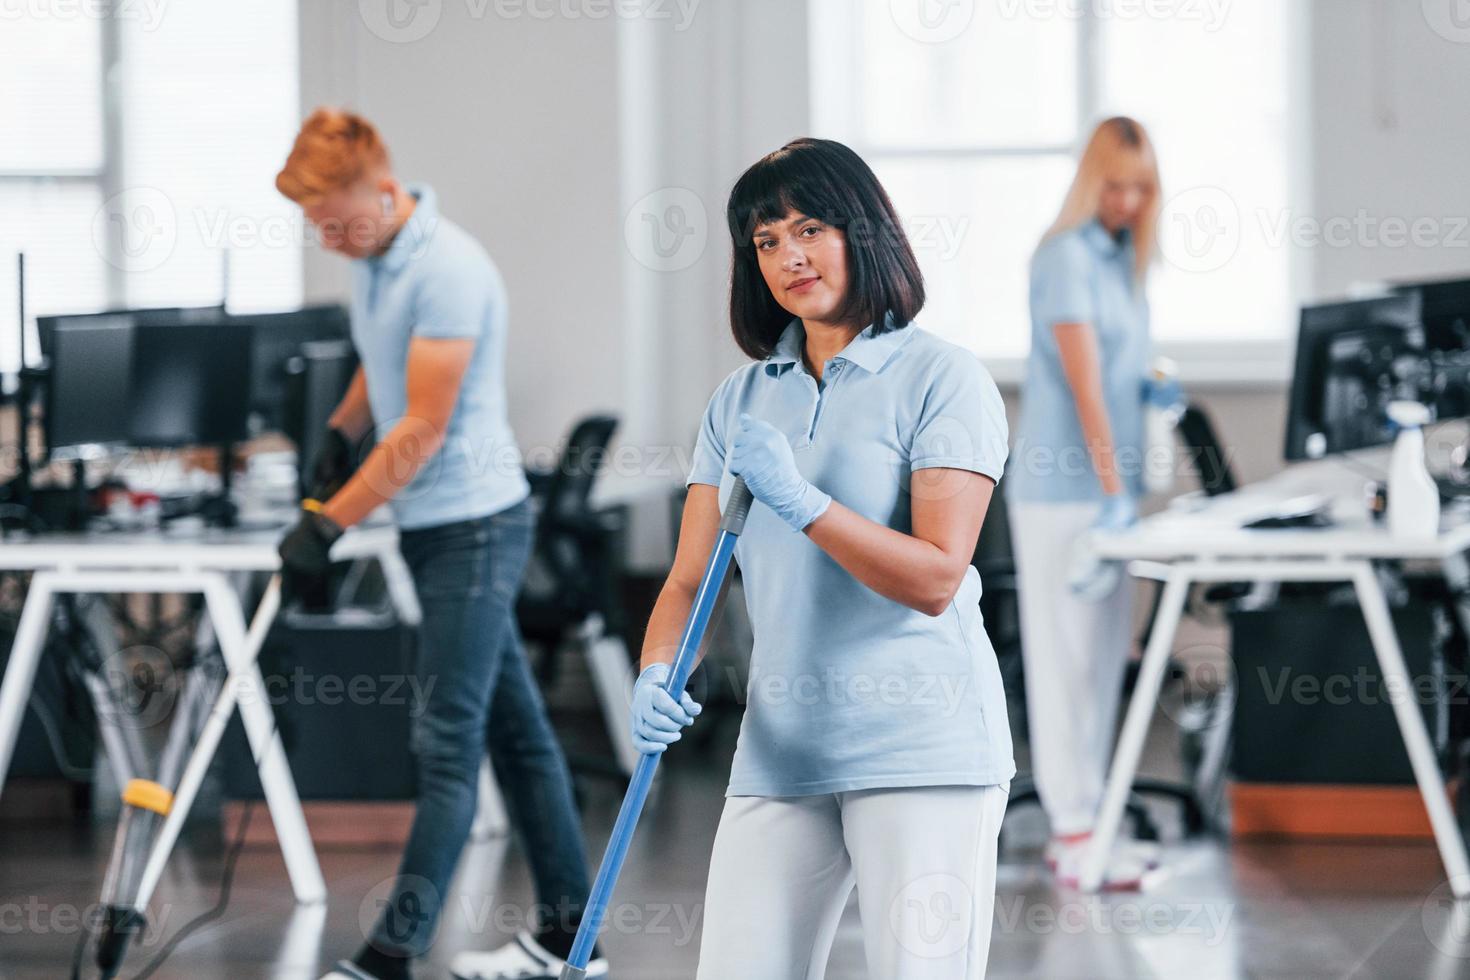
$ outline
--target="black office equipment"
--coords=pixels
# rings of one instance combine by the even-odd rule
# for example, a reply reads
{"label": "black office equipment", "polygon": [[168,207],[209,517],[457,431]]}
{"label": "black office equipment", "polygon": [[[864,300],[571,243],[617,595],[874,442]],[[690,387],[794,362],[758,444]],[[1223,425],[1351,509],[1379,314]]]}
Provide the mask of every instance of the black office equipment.
{"label": "black office equipment", "polygon": [[[284,372],[286,383],[283,405],[275,409],[282,423],[277,427],[297,446],[301,496],[307,496],[312,462],[317,456],[324,438],[328,421],[345,394],[358,363],[354,348],[347,339],[303,342],[287,364]],[[359,452],[366,452],[367,446],[358,446]]]}
{"label": "black office equipment", "polygon": [[[415,637],[413,629],[396,622],[359,627],[324,624],[314,628],[295,628],[281,621],[270,631],[258,660],[298,794],[302,800],[407,800],[416,794],[416,764],[410,749],[412,719],[423,710],[423,690],[411,682]],[[220,749],[224,796],[238,801],[263,798],[254,756],[238,715],[231,720]]]}
{"label": "black office equipment", "polygon": [[1334,525],[1329,502],[1319,500],[1314,502],[1303,502],[1293,506],[1287,505],[1281,510],[1247,522],[1242,527],[1251,530],[1287,530],[1328,528]]}
{"label": "black office equipment", "polygon": [[1180,417],[1177,428],[1179,437],[1197,473],[1202,490],[1208,497],[1234,492],[1237,484],[1229,462],[1229,455],[1219,441],[1208,415],[1199,405],[1189,404]]}
{"label": "black office equipment", "polygon": [[93,447],[127,446],[168,448],[197,445],[220,447],[222,492],[205,500],[199,508],[210,522],[228,526],[235,520],[230,496],[233,461],[232,445],[248,437],[252,328],[216,308],[152,310],[43,318],[41,334],[48,355],[45,367],[36,373],[44,385],[46,445],[52,459],[72,459],[76,465],[72,488],[76,510],[65,523],[77,527],[84,521],[87,489],[81,462]]}
{"label": "black office equipment", "polygon": [[127,317],[139,322],[163,324],[205,324],[217,322],[225,316],[223,307],[159,307],[138,309],[116,308],[98,312],[49,315],[36,317],[37,333],[42,359],[51,358],[52,339],[57,329],[63,326],[82,325],[95,320],[114,320],[119,317]]}
{"label": "black office equipment", "polygon": [[1396,432],[1386,413],[1387,404],[1398,399],[1433,403],[1433,380],[1420,319],[1420,296],[1407,293],[1365,300],[1307,307],[1302,310],[1295,369],[1288,408],[1285,459],[1300,460],[1388,444]]}
{"label": "black office equipment", "polygon": [[1437,420],[1470,417],[1470,279],[1403,284],[1395,287],[1395,293],[1417,295],[1421,304],[1421,315],[1433,381],[1433,404]]}
{"label": "black office equipment", "polygon": [[[1320,594],[1284,597],[1268,608],[1231,610],[1231,657],[1238,696],[1232,721],[1231,772],[1235,779],[1249,783],[1412,784],[1415,780],[1393,710],[1393,697],[1403,697],[1386,686],[1361,613],[1355,602],[1336,602]],[[1438,752],[1445,752],[1451,707],[1463,703],[1464,677],[1443,661],[1434,626],[1433,599],[1418,597],[1392,612],[1395,629],[1414,687],[1410,700],[1422,711]]]}
{"label": "black office equipment", "polygon": [[1470,350],[1470,279],[1447,280],[1400,284],[1393,287],[1393,292],[1398,295],[1417,294],[1421,307],[1421,321],[1425,329],[1426,344],[1432,350]]}
{"label": "black office equipment", "polygon": [[287,407],[292,363],[302,354],[303,345],[318,342],[346,342],[350,336],[350,323],[347,310],[339,304],[310,306],[287,312],[236,315],[236,319],[252,326],[251,383],[249,404],[262,430],[287,432],[291,421]]}
{"label": "black office equipment", "polygon": [[44,411],[47,451],[52,459],[83,456],[88,447],[126,444],[129,434],[129,410],[135,324],[131,316],[120,315],[59,318],[47,333],[50,367],[46,377]]}
{"label": "black office equipment", "polygon": [[208,323],[162,323],[139,319],[135,325],[130,389],[132,402],[128,420],[128,443],[141,447],[172,447],[190,445],[220,445],[246,439],[249,406],[252,327],[222,315]]}
{"label": "black office equipment", "polygon": [[[576,422],[553,471],[527,471],[538,513],[536,534],[523,585],[516,602],[516,617],[524,640],[538,655],[535,672],[545,688],[556,685],[559,655],[568,647],[580,648],[589,666],[608,656],[623,661],[615,666],[625,670],[629,662],[623,600],[623,559],[628,518],[625,507],[596,507],[592,495],[619,420],[611,415],[591,415]],[[617,759],[572,752],[568,759],[572,772],[624,779],[629,775]],[[603,702],[605,720],[611,706]]]}

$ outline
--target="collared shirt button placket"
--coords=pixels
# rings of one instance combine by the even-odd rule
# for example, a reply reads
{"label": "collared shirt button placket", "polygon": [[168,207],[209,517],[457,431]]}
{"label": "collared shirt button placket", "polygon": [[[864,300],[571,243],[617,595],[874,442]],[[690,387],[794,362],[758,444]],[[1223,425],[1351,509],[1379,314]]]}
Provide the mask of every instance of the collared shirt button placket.
{"label": "collared shirt button placket", "polygon": [[827,362],[823,383],[819,387],[816,403],[814,407],[806,443],[810,444],[814,441],[816,429],[821,411],[823,397],[829,394],[831,385],[835,383],[836,377],[841,371],[843,361],[836,359]]}

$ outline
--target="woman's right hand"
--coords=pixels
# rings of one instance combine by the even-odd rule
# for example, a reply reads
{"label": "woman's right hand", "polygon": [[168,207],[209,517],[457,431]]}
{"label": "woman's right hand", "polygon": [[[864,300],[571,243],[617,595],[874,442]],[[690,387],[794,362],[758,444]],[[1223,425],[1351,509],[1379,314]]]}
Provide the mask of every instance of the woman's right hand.
{"label": "woman's right hand", "polygon": [[631,726],[634,745],[641,754],[659,754],[681,737],[681,729],[690,724],[703,709],[686,692],[682,693],[680,701],[676,702],[664,688],[671,671],[671,664],[661,662],[650,665],[639,675],[633,692]]}
{"label": "woman's right hand", "polygon": [[1095,531],[1116,532],[1127,530],[1139,521],[1138,504],[1130,494],[1125,491],[1105,497],[1091,529]]}

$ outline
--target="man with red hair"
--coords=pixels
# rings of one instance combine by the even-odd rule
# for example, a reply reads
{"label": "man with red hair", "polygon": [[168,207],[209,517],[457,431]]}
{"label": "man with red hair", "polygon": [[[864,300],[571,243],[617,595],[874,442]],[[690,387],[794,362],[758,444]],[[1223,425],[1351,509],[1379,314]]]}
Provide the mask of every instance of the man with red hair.
{"label": "man with red hair", "polygon": [[[298,523],[281,544],[284,579],[292,592],[325,576],[330,546],[343,531],[385,503],[392,510],[423,609],[416,666],[426,703],[415,705],[411,741],[417,762],[418,796],[414,823],[392,891],[367,942],[351,961],[340,961],[329,977],[359,980],[399,980],[431,943],[452,875],[473,821],[480,761],[488,749],[534,877],[541,916],[512,943],[492,953],[463,954],[454,971],[467,980],[558,977],[588,895],[587,870],[567,767],[520,644],[514,611],[534,532],[535,513],[507,414],[504,380],[507,310],[504,285],[491,259],[468,233],[441,216],[431,188],[402,185],[391,171],[387,150],[372,123],[354,113],[323,107],[308,117],[275,184],[282,194],[301,205],[324,247],[353,259],[351,331],[361,364],[330,422],[330,431],[312,470],[312,490]],[[608,964],[599,955],[587,976],[605,976]]]}

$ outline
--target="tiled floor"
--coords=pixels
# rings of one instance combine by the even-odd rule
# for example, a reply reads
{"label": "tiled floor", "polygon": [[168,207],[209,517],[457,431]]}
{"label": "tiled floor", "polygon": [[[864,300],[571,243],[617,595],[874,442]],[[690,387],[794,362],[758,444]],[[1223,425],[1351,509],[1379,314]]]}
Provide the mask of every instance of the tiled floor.
{"label": "tiled floor", "polygon": [[[1055,890],[1034,857],[1039,824],[1034,808],[1018,808],[1007,820],[990,977],[1085,978],[1470,978],[1470,918],[1453,919],[1435,852],[1427,845],[1224,845],[1212,840],[1168,846],[1168,877],[1147,894],[1096,899]],[[326,907],[295,908],[277,852],[247,849],[242,858],[226,915],[185,940],[154,978],[310,978],[361,941],[361,918],[372,913],[372,890],[393,872],[396,855],[378,852],[324,852],[321,859],[332,897]],[[694,974],[705,869],[720,802],[725,760],[694,758],[669,766],[632,851],[618,894],[620,913],[605,940],[617,980],[686,980]],[[51,980],[67,976],[80,913],[96,898],[110,841],[104,829],[9,824],[0,829],[0,975],[9,980]],[[465,855],[448,918],[419,977],[444,978],[454,951],[499,945],[525,915],[531,896],[525,865],[513,844],[495,841],[474,845]],[[157,931],[130,955],[124,977],[134,976],[174,930],[215,901],[221,868],[222,841],[207,828],[197,828],[172,866],[156,902]],[[827,977],[865,978],[856,902],[840,930]],[[593,791],[587,803],[592,851],[599,856],[616,800],[613,791]]]}
{"label": "tiled floor", "polygon": [[[1432,845],[1225,844],[1213,838],[1166,845],[1167,877],[1143,895],[1096,898],[1056,890],[1036,858],[1046,830],[1037,806],[1013,806],[1006,818],[989,976],[1108,980],[1128,978],[1470,978],[1470,912],[1445,902],[1444,876]],[[629,856],[604,942],[616,980],[689,980],[696,964],[705,872],[722,800],[734,728],[726,724],[718,736],[669,754]],[[295,907],[278,852],[262,848],[242,853],[227,912],[181,943],[154,978],[273,978],[313,980],[329,962],[358,948],[378,891],[395,870],[397,853],[325,850],[320,855],[331,898],[325,907]],[[111,842],[110,823],[93,828],[0,823],[0,980],[51,980],[68,975],[80,917],[96,900]],[[499,945],[526,919],[533,896],[524,860],[513,843],[490,840],[467,849],[436,945],[416,976],[444,980],[454,952]],[[129,957],[123,977],[135,977],[179,927],[216,902],[225,845],[212,825],[196,826],[172,862],[154,902],[155,929]],[[610,782],[582,781],[589,854],[599,859],[620,797]],[[832,980],[865,978],[858,908],[854,901],[838,935],[827,975]],[[1169,778],[1179,773],[1179,736],[1164,710],[1155,718],[1142,771]],[[561,717],[563,735],[583,743],[597,737],[586,718]],[[1167,838],[1173,816],[1163,807],[1156,814]]]}

